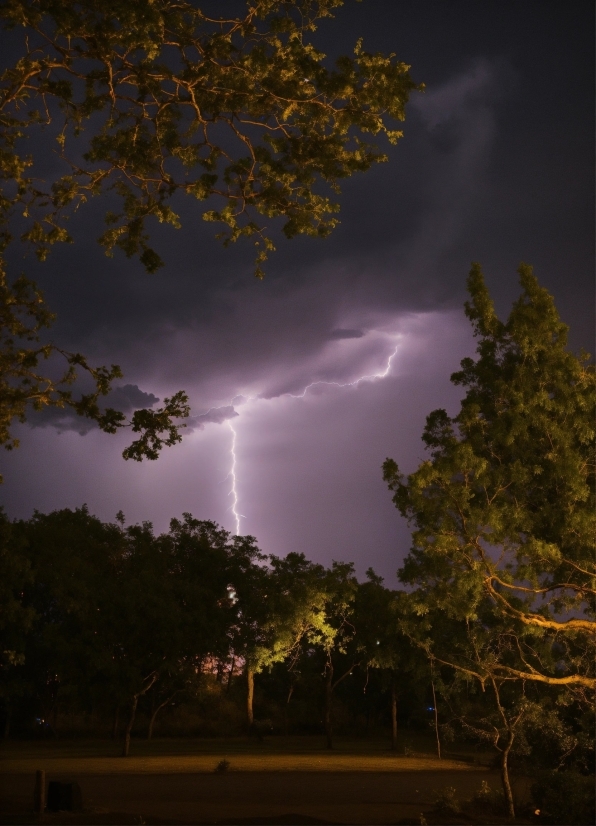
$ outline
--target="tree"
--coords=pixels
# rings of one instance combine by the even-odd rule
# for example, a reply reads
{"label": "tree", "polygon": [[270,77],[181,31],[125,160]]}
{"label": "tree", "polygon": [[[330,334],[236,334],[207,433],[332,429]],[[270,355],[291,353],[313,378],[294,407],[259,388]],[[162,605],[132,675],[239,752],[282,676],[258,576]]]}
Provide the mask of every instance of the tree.
{"label": "tree", "polygon": [[[390,120],[402,121],[408,96],[416,88],[405,65],[388,56],[366,52],[358,41],[352,57],[340,57],[332,71],[323,65],[324,55],[309,41],[312,33],[344,0],[257,0],[247,4],[245,17],[210,16],[189,2],[141,0],[132,4],[121,0],[83,0],[67,4],[46,0],[4,0],[0,12],[5,27],[23,46],[17,61],[3,72],[0,84],[0,222],[0,252],[16,240],[32,247],[42,261],[55,243],[72,242],[67,226],[68,217],[94,196],[105,194],[119,206],[106,212],[106,227],[99,240],[109,256],[117,247],[129,257],[138,255],[150,273],[162,265],[161,257],[150,245],[147,226],[152,219],[178,227],[181,220],[171,207],[173,197],[185,194],[207,203],[202,218],[224,224],[224,244],[248,237],[257,245],[256,274],[262,278],[261,264],[274,247],[270,222],[281,218],[287,238],[302,234],[325,237],[337,223],[338,206],[329,195],[339,191],[338,181],[388,158],[365,138],[381,134],[395,144],[403,133],[389,127]],[[6,383],[20,385],[21,395],[6,411],[7,422],[24,414],[24,405],[71,404],[72,398],[62,392],[24,395],[16,358],[4,365]],[[61,168],[47,185],[34,174],[35,153],[26,154],[39,130],[56,141]],[[170,419],[182,415],[184,398],[162,412],[171,439],[177,431]],[[23,299],[18,282],[4,284],[6,307]],[[106,429],[102,413],[89,401],[76,411],[96,419]],[[35,366],[41,349],[26,347],[24,359]],[[122,424],[111,411],[108,424],[112,429]],[[153,457],[148,451],[132,451],[132,458]],[[62,352],[49,343],[43,352]],[[101,376],[116,378],[118,367]],[[86,367],[78,356],[73,363]]]}
{"label": "tree", "polygon": [[498,711],[501,685],[512,679],[566,689],[585,703],[596,685],[594,670],[596,571],[594,560],[595,501],[594,426],[595,393],[594,368],[587,354],[574,355],[566,349],[567,328],[560,320],[551,295],[539,285],[529,265],[519,266],[522,294],[505,323],[498,319],[479,266],[474,264],[467,282],[471,300],[464,306],[479,341],[477,361],[467,358],[451,381],[466,388],[460,411],[453,419],[442,409],[428,415],[423,439],[432,456],[405,480],[394,460],[387,459],[382,468],[398,510],[415,526],[412,548],[399,575],[402,581],[417,587],[411,598],[415,615],[428,617],[431,610],[466,625],[461,646],[445,645],[440,625],[427,623],[426,634],[417,636],[435,662],[446,664],[492,686]]}
{"label": "tree", "polygon": [[20,546],[12,551],[13,559],[23,558],[29,564],[31,576],[20,595],[23,607],[32,612],[33,621],[25,638],[23,672],[30,685],[29,698],[37,716],[46,720],[51,717],[53,730],[63,701],[77,700],[85,706],[97,700],[99,695],[109,694],[112,686],[101,676],[111,673],[114,652],[106,641],[106,626],[117,627],[118,621],[110,610],[118,591],[114,589],[113,572],[119,568],[126,549],[120,529],[116,526],[103,524],[84,507],[73,511],[66,509],[45,515],[37,513],[27,522],[16,522],[11,526],[13,534],[20,538]]}
{"label": "tree", "polygon": [[286,675],[289,679],[285,707],[285,724],[287,732],[289,725],[288,708],[296,686],[302,676],[301,667],[304,662],[305,648],[309,649],[316,642],[329,637],[332,632],[327,620],[328,584],[328,574],[323,565],[308,561],[302,553],[289,553],[284,559],[270,555],[270,596],[269,605],[274,633],[274,652],[279,652],[275,660],[285,662]]}
{"label": "tree", "polygon": [[466,304],[466,313],[480,339],[478,360],[466,359],[451,381],[468,388],[458,415],[452,420],[443,409],[429,414],[423,439],[433,456],[405,481],[393,459],[384,462],[384,474],[400,512],[416,526],[412,549],[400,575],[403,582],[424,583],[417,592],[424,601],[432,591],[433,603],[448,613],[474,619],[477,605],[486,596],[496,614],[521,623],[529,632],[548,633],[561,649],[566,667],[549,672],[524,648],[522,669],[498,666],[500,673],[549,684],[595,687],[591,668],[595,626],[594,501],[594,444],[595,372],[586,353],[576,357],[566,349],[567,327],[560,322],[552,297],[538,283],[529,266],[521,265],[519,272],[523,291],[506,324],[498,321],[479,266],[475,264],[467,281],[472,301]]}
{"label": "tree", "polygon": [[397,747],[397,709],[399,669],[407,658],[405,651],[408,642],[406,638],[398,632],[400,599],[402,595],[383,586],[383,578],[375,574],[371,567],[366,571],[367,581],[359,584],[355,601],[355,622],[357,630],[358,648],[363,653],[367,667],[375,668],[385,673],[389,679],[391,699],[391,746],[394,751]]}
{"label": "tree", "polygon": [[358,582],[355,576],[353,563],[345,563],[334,561],[326,574],[326,600],[324,610],[324,625],[316,629],[308,637],[308,642],[321,650],[323,657],[324,698],[324,724],[327,749],[333,749],[333,718],[332,709],[334,692],[341,683],[352,674],[365,658],[365,654],[358,648],[357,630],[354,624],[355,601],[358,588]]}

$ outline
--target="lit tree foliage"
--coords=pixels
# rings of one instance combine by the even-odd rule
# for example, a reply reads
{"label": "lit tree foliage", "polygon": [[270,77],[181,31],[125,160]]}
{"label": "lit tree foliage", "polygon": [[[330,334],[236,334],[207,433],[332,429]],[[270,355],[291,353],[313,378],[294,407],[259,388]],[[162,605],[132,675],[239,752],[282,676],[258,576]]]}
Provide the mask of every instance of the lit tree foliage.
{"label": "lit tree foliage", "polygon": [[[399,511],[415,526],[412,548],[399,574],[401,581],[417,587],[409,599],[413,617],[409,631],[436,664],[450,666],[487,687],[495,709],[485,715],[501,758],[502,779],[510,816],[514,813],[507,761],[515,738],[531,708],[524,686],[530,683],[567,691],[568,700],[587,706],[596,684],[594,666],[596,573],[595,556],[594,444],[595,398],[594,368],[586,354],[576,357],[566,349],[567,327],[561,323],[551,295],[539,285],[529,266],[521,265],[519,272],[523,291],[505,324],[497,318],[479,266],[474,264],[467,283],[471,299],[465,309],[479,340],[477,361],[467,357],[451,381],[467,389],[458,414],[451,419],[443,409],[429,414],[423,438],[432,456],[405,480],[391,458],[384,463],[384,475]],[[515,691],[507,684],[521,682]]]}
{"label": "lit tree foliage", "polygon": [[522,265],[519,271],[523,292],[505,324],[498,319],[478,265],[473,266],[468,282],[471,299],[465,309],[480,340],[477,360],[463,359],[461,371],[452,375],[452,381],[468,389],[459,414],[451,419],[443,409],[429,414],[423,438],[433,457],[405,480],[393,460],[386,460],[383,471],[400,512],[415,525],[412,550],[401,572],[402,581],[418,585],[418,610],[424,614],[431,603],[450,615],[476,621],[480,604],[488,598],[494,613],[515,623],[528,639],[548,633],[560,654],[552,663],[542,662],[520,636],[519,667],[495,663],[495,672],[549,684],[594,687],[593,660],[596,571],[594,560],[595,513],[594,506],[594,423],[595,393],[594,368],[586,354],[576,357],[566,349],[567,328],[560,320],[550,294],[540,287],[529,266]]}
{"label": "lit tree foliage", "polygon": [[[332,71],[322,66],[324,55],[308,41],[319,20],[330,16],[343,0],[259,0],[248,4],[245,17],[210,16],[189,2],[92,0],[64,4],[53,0],[5,0],[1,11],[6,24],[23,37],[23,55],[3,73],[0,109],[4,136],[1,159],[4,221],[23,211],[28,222],[20,240],[31,242],[42,259],[53,243],[70,240],[65,223],[68,212],[103,191],[116,193],[122,207],[106,215],[108,227],[100,240],[108,252],[119,246],[128,256],[138,254],[150,272],[161,266],[160,258],[148,243],[145,227],[148,217],[176,226],[180,223],[169,202],[178,191],[202,201],[216,194],[220,205],[203,213],[206,220],[224,222],[227,241],[254,235],[260,250],[257,265],[273,247],[261,220],[283,217],[285,234],[327,235],[338,221],[331,217],[339,208],[317,185],[322,183],[336,190],[338,181],[387,157],[358,135],[384,133],[392,144],[403,134],[388,127],[388,119],[402,120],[409,93],[416,88],[405,66],[392,55],[370,54],[357,42],[354,57],[341,57]],[[26,137],[41,125],[53,135],[68,171],[46,187],[32,175],[33,159],[26,154]]]}

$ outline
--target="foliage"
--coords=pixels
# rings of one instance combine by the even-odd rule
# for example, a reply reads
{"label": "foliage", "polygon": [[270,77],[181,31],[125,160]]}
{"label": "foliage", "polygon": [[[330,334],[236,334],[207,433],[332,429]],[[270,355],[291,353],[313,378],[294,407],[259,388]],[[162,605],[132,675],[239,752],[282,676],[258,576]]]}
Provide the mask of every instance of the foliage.
{"label": "foliage", "polygon": [[434,808],[441,812],[445,812],[451,814],[458,814],[461,810],[461,805],[459,801],[456,797],[457,791],[454,787],[446,786],[436,792],[434,803]]}
{"label": "foliage", "polygon": [[[129,256],[138,254],[149,272],[161,266],[159,255],[148,245],[147,218],[179,227],[179,217],[169,204],[178,191],[202,201],[218,195],[219,207],[205,211],[203,219],[224,223],[226,242],[254,236],[258,247],[257,267],[274,245],[259,218],[283,217],[286,237],[302,234],[325,236],[335,227],[337,205],[317,191],[319,182],[337,190],[337,181],[387,158],[358,134],[383,134],[394,144],[403,134],[388,127],[387,119],[404,120],[404,107],[414,86],[406,65],[389,56],[367,53],[359,40],[351,57],[340,57],[331,71],[322,64],[324,56],[308,39],[321,19],[329,18],[343,0],[260,0],[247,4],[245,17],[212,16],[189,2],[104,0],[101,4],[87,0],[66,4],[45,0],[5,0],[1,6],[4,23],[23,44],[21,57],[3,73],[0,109],[3,131],[1,166],[4,189],[0,205],[5,223],[18,212],[28,219],[19,239],[32,244],[41,260],[53,244],[71,240],[65,224],[68,213],[101,192],[111,191],[120,201],[120,209],[106,213],[107,228],[99,240],[110,254],[116,246]],[[24,153],[27,138],[40,127],[51,132],[67,171],[46,188],[32,173],[33,159]]]}
{"label": "foliage", "polygon": [[538,283],[530,267],[522,265],[519,271],[523,292],[506,323],[498,321],[478,264],[474,266],[467,281],[472,301],[465,308],[479,338],[478,360],[466,359],[451,381],[468,388],[458,415],[451,419],[443,409],[429,414],[423,438],[432,457],[405,481],[393,459],[385,461],[384,474],[400,512],[415,525],[412,550],[400,572],[401,581],[418,585],[412,604],[421,617],[433,606],[449,617],[465,620],[481,636],[489,627],[488,617],[501,624],[495,637],[498,648],[491,660],[473,655],[466,666],[483,681],[492,675],[517,677],[547,684],[593,688],[595,584],[594,543],[596,520],[594,493],[594,369],[585,353],[577,357],[566,350],[566,327],[560,321],[551,296]]}
{"label": "foliage", "polygon": [[532,787],[532,794],[534,801],[540,812],[540,822],[550,824],[593,824],[596,816],[595,807],[594,776],[586,776],[573,771],[567,771],[561,772],[551,771],[542,773]]}
{"label": "foliage", "polygon": [[[146,725],[152,734],[156,716],[163,712],[179,729],[216,733],[222,725],[228,733],[238,732],[241,703],[246,704],[246,682],[238,676],[259,675],[255,688],[256,717],[253,734],[282,730],[290,699],[296,708],[295,721],[305,731],[321,731],[321,706],[328,702],[327,688],[335,695],[335,710],[344,727],[357,724],[363,711],[387,717],[386,687],[369,668],[368,639],[371,633],[391,634],[392,630],[367,619],[374,602],[387,603],[380,581],[358,584],[351,565],[336,563],[329,569],[298,554],[266,560],[251,537],[234,537],[211,522],[196,520],[189,513],[171,521],[169,532],[157,536],[149,523],[127,526],[121,512],[113,524],[101,522],[84,508],[36,515],[28,521],[2,522],[2,555],[0,642],[11,658],[3,663],[1,705],[7,721],[13,708],[13,725],[22,733],[25,719],[44,718],[46,730],[77,731],[102,718],[117,736],[120,716],[131,734],[134,725]],[[382,636],[383,650],[391,646]],[[194,709],[187,718],[183,708]]]}
{"label": "foliage", "polygon": [[[509,756],[524,750],[525,732],[537,720],[537,711],[561,697],[578,714],[590,705],[596,681],[594,670],[596,571],[594,560],[595,512],[594,420],[596,395],[594,367],[585,353],[575,356],[566,349],[567,327],[560,321],[551,295],[539,285],[529,265],[519,266],[522,294],[505,323],[498,320],[479,265],[473,265],[468,281],[471,300],[464,306],[479,340],[477,361],[467,357],[451,381],[467,389],[458,414],[452,418],[443,410],[434,410],[427,418],[423,439],[432,456],[405,480],[394,460],[386,459],[383,469],[397,508],[415,526],[411,551],[399,573],[400,580],[416,588],[409,596],[410,618],[405,618],[404,631],[424,649],[432,663],[458,671],[461,677],[443,678],[444,692],[459,723],[500,751],[502,780],[510,817],[514,812],[508,769]],[[569,734],[554,711],[548,720],[549,730],[562,747]],[[469,701],[468,682],[476,680],[485,696]],[[546,687],[536,704],[526,686]]]}

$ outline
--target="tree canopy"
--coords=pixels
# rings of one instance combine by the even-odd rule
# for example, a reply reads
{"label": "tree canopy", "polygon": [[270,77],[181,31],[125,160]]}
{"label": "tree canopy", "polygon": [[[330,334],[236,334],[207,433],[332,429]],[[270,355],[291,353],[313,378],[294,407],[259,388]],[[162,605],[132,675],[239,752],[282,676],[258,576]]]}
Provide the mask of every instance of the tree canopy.
{"label": "tree canopy", "polygon": [[[367,53],[359,40],[352,57],[342,56],[331,71],[323,65],[324,55],[308,39],[321,19],[330,17],[343,0],[260,0],[247,4],[245,17],[212,16],[188,2],[142,0],[132,5],[121,0],[87,0],[66,4],[45,0],[5,0],[1,16],[16,36],[23,34],[23,52],[2,78],[4,222],[24,211],[27,222],[19,240],[31,243],[43,259],[53,243],[70,240],[64,223],[69,211],[106,190],[118,195],[120,210],[106,212],[107,229],[100,239],[108,252],[119,246],[127,255],[138,255],[151,272],[162,263],[149,244],[145,228],[149,217],[177,226],[180,220],[169,205],[174,194],[181,191],[201,201],[218,195],[220,206],[203,213],[206,220],[224,222],[227,241],[254,235],[261,247],[258,262],[272,246],[261,219],[284,218],[284,234],[327,235],[333,227],[338,206],[316,188],[322,183],[336,189],[338,181],[387,157],[360,135],[383,133],[394,144],[403,133],[389,128],[389,120],[402,120],[409,93],[416,88],[405,65],[389,55]],[[40,125],[54,137],[68,172],[45,186],[31,174],[35,166],[25,141]],[[3,242],[12,240],[7,229]]]}

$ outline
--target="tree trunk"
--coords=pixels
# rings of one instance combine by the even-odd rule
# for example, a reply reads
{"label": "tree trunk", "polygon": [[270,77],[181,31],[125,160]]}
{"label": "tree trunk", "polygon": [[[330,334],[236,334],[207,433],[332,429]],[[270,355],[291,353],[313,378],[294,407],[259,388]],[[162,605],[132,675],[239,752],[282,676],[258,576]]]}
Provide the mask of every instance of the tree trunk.
{"label": "tree trunk", "polygon": [[254,672],[251,668],[247,666],[247,721],[250,730],[252,728],[254,721],[253,707],[254,691]]}
{"label": "tree trunk", "polygon": [[122,757],[128,757],[129,753],[131,734],[135,719],[138,702],[139,694],[134,694],[131,709],[131,713],[126,727]]}
{"label": "tree trunk", "polygon": [[515,727],[523,717],[523,709],[513,721],[508,719],[500,700],[499,688],[494,676],[491,675],[491,681],[500,717],[507,732],[507,739],[505,747],[501,750],[501,777],[504,794],[507,803],[508,817],[515,818],[515,811],[512,791],[509,779],[508,758],[514,741],[515,733]]}
{"label": "tree trunk", "polygon": [[509,729],[508,734],[507,743],[501,754],[501,778],[507,805],[508,817],[515,818],[515,812],[513,796],[509,778],[508,763],[508,757],[512,747],[514,739],[514,731]]}
{"label": "tree trunk", "polygon": [[327,665],[327,670],[325,688],[325,704],[324,719],[326,739],[327,749],[333,749],[333,742],[332,738],[333,734],[332,727],[332,703],[333,681],[333,666],[330,659]]}
{"label": "tree trunk", "polygon": [[223,680],[223,672],[224,666],[223,662],[219,659],[216,672],[216,682],[221,683]]}
{"label": "tree trunk", "polygon": [[391,686],[391,715],[392,735],[391,746],[392,750],[397,750],[397,736],[398,732],[397,723],[397,691],[394,677],[392,677]]}
{"label": "tree trunk", "polygon": [[120,704],[117,704],[114,710],[112,730],[111,739],[114,740],[118,739],[119,729],[119,720]]}
{"label": "tree trunk", "polygon": [[439,734],[438,719],[438,713],[436,701],[436,697],[434,684],[434,680],[431,676],[431,682],[433,698],[434,713],[435,727],[436,740],[437,744],[437,750],[438,758],[441,759],[441,746]]}

